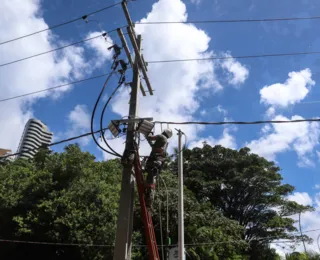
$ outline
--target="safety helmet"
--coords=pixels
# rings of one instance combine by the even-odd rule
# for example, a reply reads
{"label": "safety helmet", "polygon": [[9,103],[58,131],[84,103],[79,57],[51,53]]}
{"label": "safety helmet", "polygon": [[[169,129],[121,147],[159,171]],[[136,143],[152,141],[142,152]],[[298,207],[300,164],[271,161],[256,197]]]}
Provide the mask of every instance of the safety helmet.
{"label": "safety helmet", "polygon": [[169,129],[165,129],[162,134],[166,135],[168,137],[166,138],[171,138],[172,136],[172,130],[168,128]]}

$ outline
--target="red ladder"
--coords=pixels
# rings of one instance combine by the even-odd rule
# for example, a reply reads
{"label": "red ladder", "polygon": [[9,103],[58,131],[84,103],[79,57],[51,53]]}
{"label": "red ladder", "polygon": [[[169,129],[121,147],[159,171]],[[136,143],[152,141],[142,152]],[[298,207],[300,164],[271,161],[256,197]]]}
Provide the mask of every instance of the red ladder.
{"label": "red ladder", "polygon": [[145,234],[147,242],[149,254],[149,260],[160,260],[154,228],[151,214],[147,209],[145,201],[145,189],[143,176],[141,164],[139,155],[138,150],[136,153],[134,165],[135,173],[140,203],[142,216],[144,227]]}

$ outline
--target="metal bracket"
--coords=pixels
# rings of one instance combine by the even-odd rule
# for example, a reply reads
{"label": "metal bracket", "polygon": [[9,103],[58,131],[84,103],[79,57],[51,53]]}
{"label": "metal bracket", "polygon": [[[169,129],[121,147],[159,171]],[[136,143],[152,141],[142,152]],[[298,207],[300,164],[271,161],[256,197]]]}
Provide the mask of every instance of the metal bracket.
{"label": "metal bracket", "polygon": [[112,120],[111,121],[116,124],[123,124],[134,123],[138,123],[144,120],[146,120],[152,122],[153,120],[152,116],[151,118],[144,118],[128,119]]}

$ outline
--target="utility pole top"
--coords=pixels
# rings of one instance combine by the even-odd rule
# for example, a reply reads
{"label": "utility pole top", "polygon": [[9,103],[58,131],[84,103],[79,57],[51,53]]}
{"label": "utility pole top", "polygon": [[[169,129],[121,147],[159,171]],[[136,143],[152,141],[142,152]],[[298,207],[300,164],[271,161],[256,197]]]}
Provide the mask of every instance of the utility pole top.
{"label": "utility pole top", "polygon": [[136,33],[135,35],[134,29],[134,25],[132,22],[127,6],[126,1],[123,1],[122,3],[122,7],[126,17],[128,25],[127,30],[132,45],[139,65],[139,69],[140,69],[143,75],[143,77],[146,83],[150,95],[153,95],[153,90],[147,74],[146,64],[143,59],[139,49],[138,47]]}
{"label": "utility pole top", "polygon": [[[117,29],[118,35],[122,43],[122,46],[124,49],[128,58],[129,62],[132,68],[134,65],[134,63],[130,53],[130,51],[127,44],[126,40],[122,31],[120,28]],[[140,89],[142,93],[143,96],[146,96],[146,93],[143,86],[141,82],[140,83]]]}

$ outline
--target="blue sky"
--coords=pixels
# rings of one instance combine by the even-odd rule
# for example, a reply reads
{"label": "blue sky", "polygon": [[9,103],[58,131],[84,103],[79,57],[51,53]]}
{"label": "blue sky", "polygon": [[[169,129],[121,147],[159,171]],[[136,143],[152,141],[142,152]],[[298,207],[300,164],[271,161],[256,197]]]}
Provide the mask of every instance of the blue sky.
{"label": "blue sky", "polygon": [[[320,79],[318,55],[265,58],[162,64],[149,64],[149,76],[156,94],[152,97],[140,97],[140,116],[153,116],[156,120],[171,121],[201,120],[205,121],[283,119],[318,117],[319,103],[307,103],[313,101],[320,101],[320,93],[318,86]],[[319,38],[316,33],[320,24],[320,20],[271,22],[179,25],[137,25],[135,30],[143,36],[143,50],[146,60],[157,60],[205,57],[209,55],[230,56],[313,51],[318,51]],[[212,126],[204,127],[189,126],[182,129],[187,133],[190,147],[201,145],[205,139],[209,144],[220,144],[233,148],[240,148],[247,145],[256,153],[276,161],[282,170],[284,181],[294,185],[297,191],[291,198],[301,203],[314,205],[318,211],[305,215],[304,229],[320,228],[320,221],[314,221],[320,215],[319,190],[314,187],[320,183],[318,171],[320,150],[319,144],[320,128],[318,124],[305,123],[276,126]],[[89,117],[94,104],[105,78],[100,78],[56,91],[0,103],[3,112],[0,118],[1,147],[15,150],[27,118],[35,117],[45,122],[54,133],[56,140],[62,139],[89,131]],[[110,45],[99,39],[54,53],[0,68],[0,97],[4,98],[108,72],[110,68],[111,53],[106,48]],[[279,1],[271,1],[169,0],[152,1],[141,0],[129,3],[132,20],[161,21],[250,19],[317,16],[320,2],[315,0]],[[97,0],[43,1],[33,0],[21,2],[5,0],[0,2],[0,9],[6,12],[0,19],[1,41],[3,41],[81,16],[116,2]],[[0,46],[0,63],[7,62],[54,48],[98,34],[100,30],[97,23],[79,21],[60,28]],[[120,5],[88,18],[97,20],[106,32],[126,24]],[[115,98],[104,122],[127,115],[128,90],[124,87]],[[99,160],[111,158],[97,149],[91,138],[80,141],[82,148],[95,154]],[[118,139],[111,143],[121,154],[123,147],[123,139]],[[110,94],[118,81],[115,77],[107,88],[106,95]],[[107,40],[120,43],[116,33],[109,35]],[[144,143],[142,150],[147,154],[149,148]],[[171,140],[171,147],[176,144],[176,140]],[[61,151],[62,145],[55,150]]]}

